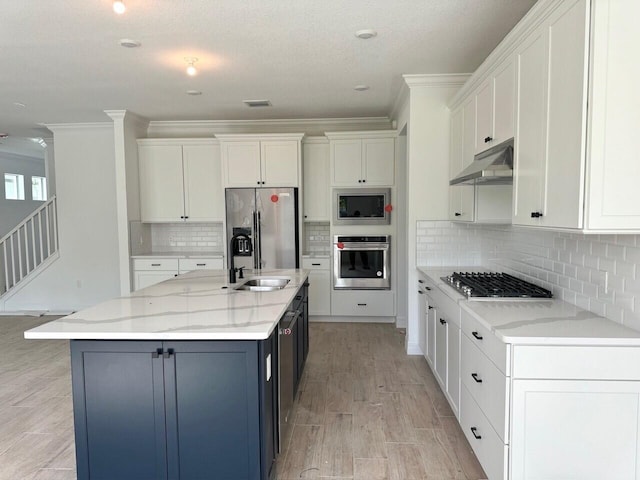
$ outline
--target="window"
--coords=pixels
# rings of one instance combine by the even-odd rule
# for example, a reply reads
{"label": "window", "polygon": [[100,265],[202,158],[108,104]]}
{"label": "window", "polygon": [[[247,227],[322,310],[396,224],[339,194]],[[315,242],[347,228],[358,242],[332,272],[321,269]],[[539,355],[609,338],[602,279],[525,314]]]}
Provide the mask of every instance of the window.
{"label": "window", "polygon": [[46,178],[44,177],[32,176],[32,200],[37,201],[47,201],[47,187]]}
{"label": "window", "polygon": [[18,174],[4,173],[5,183],[5,198],[12,200],[25,200],[24,185],[24,176]]}

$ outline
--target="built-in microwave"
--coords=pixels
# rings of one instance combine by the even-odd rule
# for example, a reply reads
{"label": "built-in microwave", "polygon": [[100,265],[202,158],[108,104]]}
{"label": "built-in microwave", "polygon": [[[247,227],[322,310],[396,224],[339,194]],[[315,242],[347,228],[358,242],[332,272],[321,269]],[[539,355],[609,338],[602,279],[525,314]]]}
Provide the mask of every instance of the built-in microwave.
{"label": "built-in microwave", "polygon": [[390,224],[391,200],[391,188],[355,188],[349,189],[341,188],[337,188],[333,190],[333,223],[336,225],[386,225]]}

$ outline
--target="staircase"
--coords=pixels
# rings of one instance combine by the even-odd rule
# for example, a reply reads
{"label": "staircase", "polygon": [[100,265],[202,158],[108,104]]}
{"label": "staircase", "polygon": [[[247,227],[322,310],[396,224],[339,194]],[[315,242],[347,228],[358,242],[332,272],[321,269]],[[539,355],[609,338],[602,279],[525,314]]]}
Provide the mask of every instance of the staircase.
{"label": "staircase", "polygon": [[0,280],[0,298],[4,297],[19,286],[26,284],[30,279],[34,277],[36,272],[42,269],[58,257],[57,213],[56,204],[56,197],[52,196],[51,198],[26,218],[10,232],[0,239],[0,272],[2,276]]}

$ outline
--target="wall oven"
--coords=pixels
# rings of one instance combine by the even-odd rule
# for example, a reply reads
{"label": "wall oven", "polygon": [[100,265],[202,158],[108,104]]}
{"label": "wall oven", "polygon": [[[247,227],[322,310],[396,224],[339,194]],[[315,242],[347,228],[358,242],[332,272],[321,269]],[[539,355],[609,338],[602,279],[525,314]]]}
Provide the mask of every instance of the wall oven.
{"label": "wall oven", "polygon": [[390,188],[355,188],[349,189],[337,188],[333,190],[333,215],[334,225],[386,225],[390,224],[391,200]]}
{"label": "wall oven", "polygon": [[353,236],[335,235],[334,240],[334,256],[333,289],[390,289],[390,236],[386,235],[378,236]]}

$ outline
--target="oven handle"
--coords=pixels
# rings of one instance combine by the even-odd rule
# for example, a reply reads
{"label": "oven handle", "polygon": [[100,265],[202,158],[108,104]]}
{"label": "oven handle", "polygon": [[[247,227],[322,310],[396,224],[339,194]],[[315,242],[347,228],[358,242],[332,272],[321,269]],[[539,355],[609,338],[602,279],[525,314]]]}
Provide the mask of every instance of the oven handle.
{"label": "oven handle", "polygon": [[389,250],[389,244],[387,243],[376,244],[370,243],[344,243],[342,249],[335,245],[335,249],[343,251],[356,250],[360,251],[363,250],[371,251],[372,250]]}

